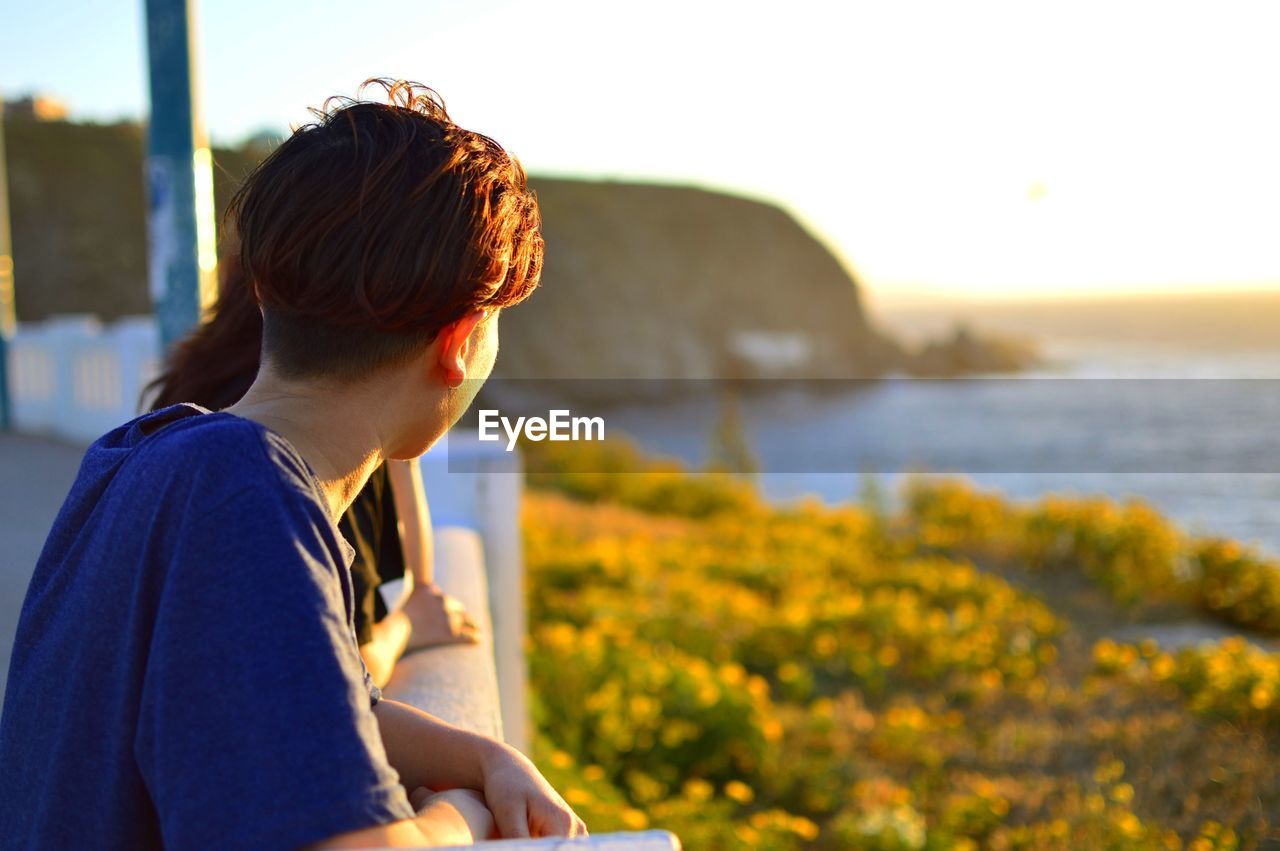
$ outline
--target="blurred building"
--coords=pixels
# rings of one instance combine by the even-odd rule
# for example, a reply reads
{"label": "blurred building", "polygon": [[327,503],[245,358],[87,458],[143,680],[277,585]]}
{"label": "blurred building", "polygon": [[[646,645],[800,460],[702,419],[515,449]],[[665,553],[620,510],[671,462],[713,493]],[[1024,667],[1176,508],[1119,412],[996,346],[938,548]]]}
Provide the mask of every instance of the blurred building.
{"label": "blurred building", "polygon": [[68,116],[68,109],[65,101],[54,97],[36,94],[32,94],[5,103],[6,118],[22,118],[40,121],[58,121],[65,120]]}

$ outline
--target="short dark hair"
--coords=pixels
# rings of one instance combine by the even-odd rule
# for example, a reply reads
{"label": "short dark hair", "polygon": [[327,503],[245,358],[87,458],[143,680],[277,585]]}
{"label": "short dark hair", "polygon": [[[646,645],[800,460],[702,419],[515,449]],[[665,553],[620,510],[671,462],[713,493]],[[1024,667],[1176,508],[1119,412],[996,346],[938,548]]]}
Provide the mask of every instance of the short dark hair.
{"label": "short dark hair", "polygon": [[544,250],[538,206],[522,166],[494,140],[453,124],[437,92],[416,83],[375,78],[361,86],[382,88],[383,101],[331,97],[315,114],[316,120],[296,130],[248,176],[227,209],[239,238],[239,261],[264,311],[263,352],[285,375],[354,378],[410,357],[431,341],[442,327],[478,309],[498,309],[524,300],[539,283]]}

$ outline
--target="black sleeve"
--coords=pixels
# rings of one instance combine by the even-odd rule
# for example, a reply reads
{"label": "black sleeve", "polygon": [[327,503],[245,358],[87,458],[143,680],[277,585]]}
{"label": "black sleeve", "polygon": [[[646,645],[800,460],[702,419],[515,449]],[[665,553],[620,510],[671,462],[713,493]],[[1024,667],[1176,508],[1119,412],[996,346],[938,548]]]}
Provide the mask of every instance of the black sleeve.
{"label": "black sleeve", "polygon": [[351,575],[354,597],[354,624],[358,643],[362,645],[372,640],[372,627],[378,618],[379,567],[385,523],[383,515],[390,497],[385,466],[379,466],[339,522],[339,530],[356,551],[351,567]]}
{"label": "black sleeve", "polygon": [[[390,488],[390,481],[387,477],[387,485],[382,502],[382,524],[377,557],[377,573],[379,584],[391,582],[404,578],[407,571],[406,560],[400,535],[399,519],[393,494]],[[388,614],[384,599],[381,594],[375,594],[374,607],[375,620],[380,620]]]}

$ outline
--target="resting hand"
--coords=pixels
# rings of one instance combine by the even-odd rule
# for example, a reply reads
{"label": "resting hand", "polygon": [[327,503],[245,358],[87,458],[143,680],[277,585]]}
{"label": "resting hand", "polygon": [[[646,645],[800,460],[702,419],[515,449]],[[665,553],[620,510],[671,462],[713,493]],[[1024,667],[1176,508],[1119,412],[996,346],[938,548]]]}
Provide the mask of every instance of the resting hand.
{"label": "resting hand", "polygon": [[472,841],[478,841],[498,838],[493,816],[486,805],[483,796],[473,790],[463,789],[454,789],[438,793],[420,787],[410,794],[410,801],[417,813],[419,819],[435,830],[450,830],[456,834],[469,833]]}
{"label": "resting hand", "polygon": [[483,765],[485,800],[495,819],[499,835],[503,838],[519,838],[552,836],[575,837],[588,835],[586,826],[525,756],[512,748],[503,746]]}
{"label": "resting hand", "polygon": [[460,601],[442,592],[438,586],[430,584],[415,587],[405,603],[403,611],[408,618],[412,628],[407,650],[416,650],[428,647],[452,644],[475,643],[477,639],[477,626],[467,614]]}

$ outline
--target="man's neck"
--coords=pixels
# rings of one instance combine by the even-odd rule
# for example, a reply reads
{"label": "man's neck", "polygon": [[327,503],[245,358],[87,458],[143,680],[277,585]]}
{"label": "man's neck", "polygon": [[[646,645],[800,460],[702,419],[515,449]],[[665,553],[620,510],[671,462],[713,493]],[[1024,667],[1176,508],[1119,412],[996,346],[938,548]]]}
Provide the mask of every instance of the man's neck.
{"label": "man's neck", "polygon": [[384,461],[383,446],[376,424],[367,416],[369,407],[328,388],[321,390],[308,385],[274,380],[269,376],[260,376],[243,398],[225,412],[257,422],[282,436],[294,446],[314,472],[322,488],[330,515],[335,521],[346,511],[378,465]]}

